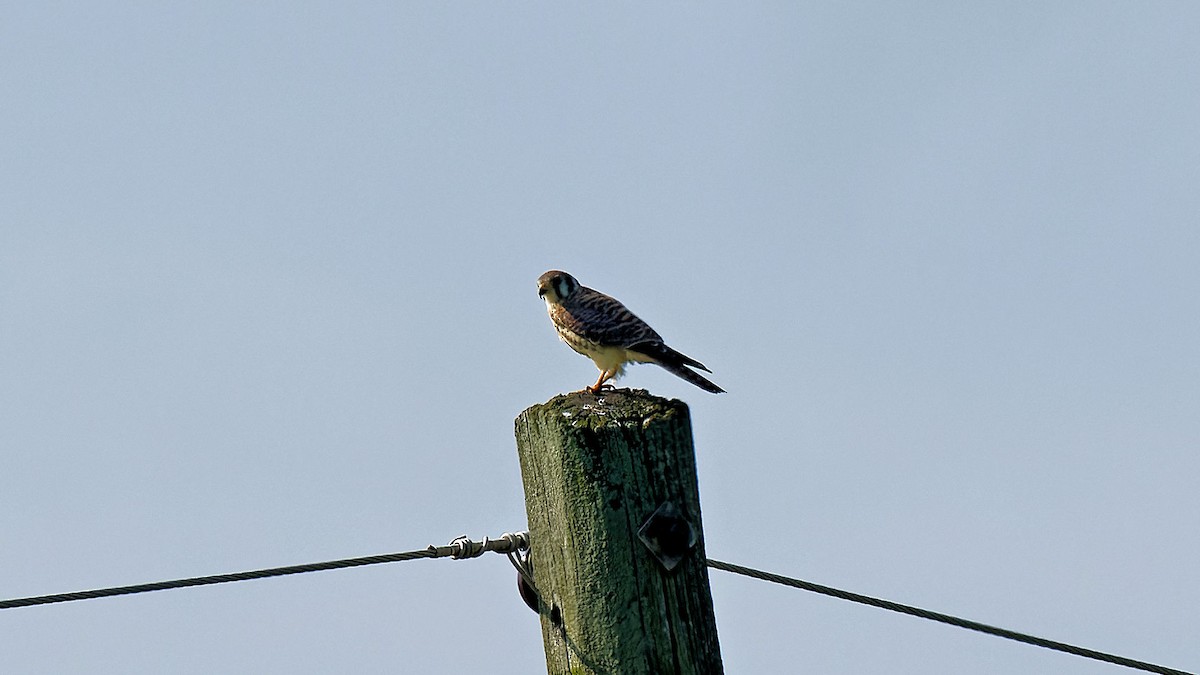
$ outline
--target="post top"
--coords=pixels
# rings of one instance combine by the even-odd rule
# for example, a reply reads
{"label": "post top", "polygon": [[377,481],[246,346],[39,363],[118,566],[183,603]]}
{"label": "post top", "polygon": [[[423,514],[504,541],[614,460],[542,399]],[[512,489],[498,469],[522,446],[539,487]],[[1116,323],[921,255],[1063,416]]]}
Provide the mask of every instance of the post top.
{"label": "post top", "polygon": [[574,426],[599,427],[614,423],[646,423],[653,419],[670,417],[679,414],[688,415],[688,406],[678,399],[668,399],[656,396],[643,389],[613,389],[594,394],[585,390],[558,395],[544,403],[531,406],[522,413],[521,417],[550,414]]}

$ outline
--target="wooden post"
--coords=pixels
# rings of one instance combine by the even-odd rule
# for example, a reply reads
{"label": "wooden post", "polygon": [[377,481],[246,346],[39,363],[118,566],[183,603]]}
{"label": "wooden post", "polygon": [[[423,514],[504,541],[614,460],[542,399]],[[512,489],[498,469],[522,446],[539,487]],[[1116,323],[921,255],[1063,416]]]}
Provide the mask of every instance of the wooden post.
{"label": "wooden post", "polygon": [[[656,674],[705,675],[723,673],[707,573],[689,411],[682,401],[658,398],[639,390],[614,390],[595,395],[584,392],[562,395],[525,410],[516,420],[516,436],[526,498],[534,583],[537,587],[548,671],[552,675],[573,673],[617,675]],[[678,564],[668,571],[659,558]],[[653,554],[643,538],[660,550]]]}

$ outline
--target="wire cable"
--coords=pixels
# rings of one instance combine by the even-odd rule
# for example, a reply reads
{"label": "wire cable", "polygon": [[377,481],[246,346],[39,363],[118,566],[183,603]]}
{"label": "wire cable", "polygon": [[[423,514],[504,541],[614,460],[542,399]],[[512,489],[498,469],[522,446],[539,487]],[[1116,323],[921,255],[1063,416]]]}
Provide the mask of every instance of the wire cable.
{"label": "wire cable", "polygon": [[297,574],[419,559],[450,557],[456,559],[476,557],[487,551],[507,553],[528,548],[529,540],[527,532],[507,533],[494,540],[485,537],[482,542],[475,542],[463,536],[455,539],[447,546],[431,546],[420,550],[264,569],[235,573],[206,576],[58,594],[0,600],[0,609],[7,609],[133,594],[164,590],[250,580]]}
{"label": "wire cable", "polygon": [[[516,553],[530,549],[529,532],[505,533],[495,540],[485,537],[480,543],[463,536],[456,538],[448,545],[429,547],[418,550],[232,573],[57,594],[0,600],[0,610],[133,594],[164,590],[209,585],[426,558],[444,558],[463,559],[477,557],[488,551],[506,554],[524,580],[532,586],[532,574],[525,558],[513,559]],[[1070,654],[1161,675],[1195,675],[1188,672],[1042,638],[949,615],[712,559],[706,559],[708,567],[934,621]]]}
{"label": "wire cable", "polygon": [[1021,633],[949,615],[855,593],[716,560],[708,559],[706,564],[712,568],[871,606],[943,623],[1049,649],[1139,670],[1166,675],[1194,675],[1187,672]]}

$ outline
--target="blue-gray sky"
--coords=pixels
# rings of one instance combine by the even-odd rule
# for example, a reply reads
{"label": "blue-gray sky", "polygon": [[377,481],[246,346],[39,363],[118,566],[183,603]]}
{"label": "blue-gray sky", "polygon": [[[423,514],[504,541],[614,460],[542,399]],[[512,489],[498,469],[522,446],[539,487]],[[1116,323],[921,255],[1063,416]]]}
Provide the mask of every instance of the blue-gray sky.
{"label": "blue-gray sky", "polygon": [[[1185,669],[1200,669],[1200,270],[1200,10],[1193,3],[835,3],[603,5],[455,3],[43,3],[9,5],[0,27],[0,597],[7,598],[397,551],[526,526],[511,421],[525,407],[592,382],[595,368],[555,339],[533,281],[555,267],[623,300],[679,349],[705,362],[729,394],[713,397],[651,366],[634,367],[622,382],[691,404],[710,556]],[[517,597],[509,564],[497,555],[471,562],[430,561],[0,612],[6,673],[404,672],[446,666],[519,674],[543,669],[538,623]],[[1122,669],[715,572],[713,592],[727,673],[1122,673]]]}

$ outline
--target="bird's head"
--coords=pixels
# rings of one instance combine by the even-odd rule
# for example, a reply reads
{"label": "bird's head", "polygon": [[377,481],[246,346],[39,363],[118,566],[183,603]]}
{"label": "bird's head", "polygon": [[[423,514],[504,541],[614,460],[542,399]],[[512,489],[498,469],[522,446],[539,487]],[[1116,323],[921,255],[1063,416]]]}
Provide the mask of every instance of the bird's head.
{"label": "bird's head", "polygon": [[538,293],[548,304],[560,304],[580,287],[578,281],[568,273],[556,270],[552,270],[545,273],[538,278]]}

